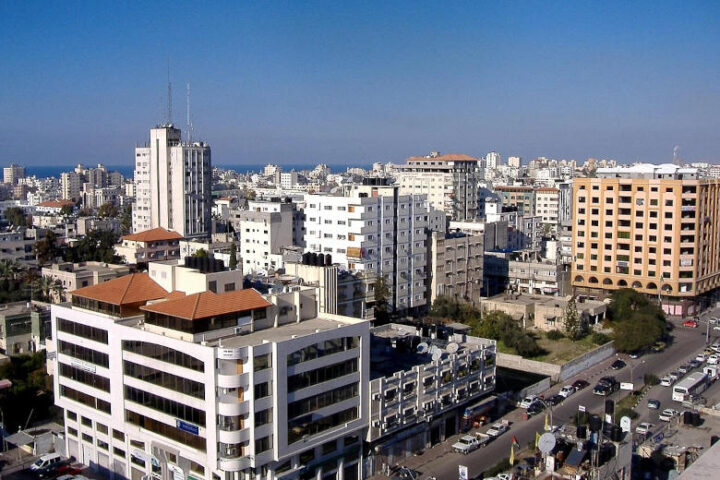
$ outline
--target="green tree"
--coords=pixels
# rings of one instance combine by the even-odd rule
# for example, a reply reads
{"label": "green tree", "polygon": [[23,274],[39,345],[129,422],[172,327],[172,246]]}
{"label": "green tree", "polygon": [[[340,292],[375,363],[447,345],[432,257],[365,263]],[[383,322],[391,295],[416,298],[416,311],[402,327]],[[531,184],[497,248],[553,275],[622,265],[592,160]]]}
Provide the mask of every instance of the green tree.
{"label": "green tree", "polygon": [[34,247],[34,251],[37,260],[40,265],[43,265],[54,260],[56,258],[62,255],[62,251],[57,243],[58,237],[52,230],[46,232],[45,237],[35,242]]}
{"label": "green tree", "polygon": [[237,266],[237,249],[235,243],[236,242],[232,242],[230,246],[229,257],[229,269],[232,270],[236,270]]}
{"label": "green tree", "polygon": [[387,323],[389,321],[390,307],[389,302],[390,294],[390,290],[385,276],[380,276],[375,280],[373,292],[375,300],[374,307],[376,323],[381,324]]}
{"label": "green tree", "polygon": [[580,339],[584,335],[585,331],[583,324],[578,313],[575,297],[571,297],[566,306],[564,313],[564,327],[566,335],[573,341]]}
{"label": "green tree", "polygon": [[196,252],[192,254],[193,257],[200,258],[205,258],[209,257],[208,251],[202,248],[201,248],[196,251]]}
{"label": "green tree", "polygon": [[65,206],[61,207],[60,214],[64,216],[68,216],[72,215],[73,211],[73,207],[70,205],[63,205]]}
{"label": "green tree", "polygon": [[76,242],[74,246],[68,250],[64,260],[75,262],[90,261],[96,261],[110,263],[118,263],[119,257],[115,255],[114,246],[117,240],[116,234],[111,231],[93,230]]}
{"label": "green tree", "polygon": [[657,304],[651,301],[644,295],[632,289],[621,289],[613,292],[608,310],[608,314],[613,332],[614,345],[617,351],[626,352],[650,347],[667,332],[667,324],[664,314]]}
{"label": "green tree", "polygon": [[107,217],[114,218],[119,215],[119,211],[117,206],[111,203],[105,203],[98,208],[98,215],[103,218],[109,218]]}
{"label": "green tree", "polygon": [[4,216],[10,225],[15,226],[29,226],[28,218],[23,209],[19,207],[8,207],[4,212]]}
{"label": "green tree", "polygon": [[121,230],[123,234],[130,234],[132,227],[132,204],[128,204],[124,206],[123,211],[121,218]]}

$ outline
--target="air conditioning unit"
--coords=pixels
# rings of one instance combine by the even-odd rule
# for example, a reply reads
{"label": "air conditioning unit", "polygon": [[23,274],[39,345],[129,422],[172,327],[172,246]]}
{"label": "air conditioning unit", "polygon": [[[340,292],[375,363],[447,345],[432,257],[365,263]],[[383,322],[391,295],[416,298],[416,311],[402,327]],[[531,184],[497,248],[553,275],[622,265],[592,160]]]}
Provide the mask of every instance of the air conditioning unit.
{"label": "air conditioning unit", "polygon": [[378,420],[376,420],[372,422],[372,426],[376,428],[380,428],[381,426],[381,422]]}
{"label": "air conditioning unit", "polygon": [[373,394],[373,400],[377,401],[381,400],[382,396],[382,394],[380,393],[377,393]]}

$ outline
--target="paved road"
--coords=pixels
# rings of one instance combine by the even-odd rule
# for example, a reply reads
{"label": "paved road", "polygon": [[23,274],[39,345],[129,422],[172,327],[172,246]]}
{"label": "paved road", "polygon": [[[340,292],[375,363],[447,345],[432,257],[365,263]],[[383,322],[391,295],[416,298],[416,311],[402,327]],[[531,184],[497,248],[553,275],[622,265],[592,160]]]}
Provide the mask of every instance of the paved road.
{"label": "paved road", "polygon": [[[647,354],[636,360],[621,356],[629,365],[618,371],[611,370],[610,365],[616,358],[611,358],[594,366],[572,379],[568,380],[567,385],[580,378],[592,383],[589,387],[573,395],[553,409],[553,423],[557,425],[570,422],[581,404],[590,412],[603,413],[605,398],[592,394],[592,388],[599,377],[612,374],[621,382],[635,381],[637,387],[641,385],[644,373],[651,373],[660,377],[694,357],[697,352],[702,350],[706,343],[704,328],[682,328],[680,319],[671,320],[676,327],[672,333],[674,341],[664,352]],[[493,466],[501,460],[509,456],[513,435],[524,449],[530,440],[534,442],[536,432],[541,432],[544,427],[544,415],[539,415],[528,420],[522,420],[522,412],[516,409],[503,417],[512,422],[510,431],[485,447],[465,456],[451,452],[450,447],[457,437],[453,437],[442,444],[428,450],[421,456],[408,458],[405,465],[422,472],[421,478],[432,476],[442,479],[452,479],[458,477],[458,465],[462,464],[468,467],[470,476],[475,476]],[[651,394],[658,397],[664,405],[670,406],[671,389],[666,387],[655,387]],[[657,421],[657,412],[649,414],[643,400],[641,414],[647,419],[652,414]],[[544,393],[545,399],[556,392],[563,386],[559,384]],[[617,392],[608,398],[618,399],[625,396],[627,392]],[[711,335],[710,342],[716,338]],[[713,311],[709,316],[716,315]],[[662,389],[656,393],[656,389]]]}

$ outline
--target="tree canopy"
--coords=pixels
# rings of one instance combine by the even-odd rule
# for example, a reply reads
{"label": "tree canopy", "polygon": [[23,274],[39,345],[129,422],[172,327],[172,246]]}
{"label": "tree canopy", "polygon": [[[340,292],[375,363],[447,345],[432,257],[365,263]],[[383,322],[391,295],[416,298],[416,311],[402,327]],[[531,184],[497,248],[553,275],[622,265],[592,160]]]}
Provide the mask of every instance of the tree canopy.
{"label": "tree canopy", "polygon": [[232,242],[230,246],[229,253],[229,269],[232,270],[236,270],[237,266],[237,250],[236,246],[234,242]]}
{"label": "tree canopy", "polygon": [[92,261],[96,261],[110,263],[118,263],[119,257],[115,255],[114,246],[117,240],[116,235],[111,231],[93,230],[78,241],[66,253],[65,260],[73,262]]}
{"label": "tree canopy", "polygon": [[661,309],[644,295],[632,289],[621,289],[613,292],[608,312],[611,323],[616,350],[626,352],[650,347],[668,331],[665,316]]}
{"label": "tree canopy", "polygon": [[4,216],[11,226],[29,226],[31,222],[28,221],[28,217],[25,213],[23,209],[19,207],[10,207],[4,210]]}
{"label": "tree canopy", "polygon": [[374,306],[375,318],[377,324],[383,324],[389,322],[389,315],[390,311],[389,304],[390,291],[385,277],[381,276],[376,279],[374,285],[374,297],[375,301]]}
{"label": "tree canopy", "polygon": [[98,208],[98,216],[104,218],[111,217],[113,218],[119,216],[119,210],[117,206],[111,203],[105,203]]}
{"label": "tree canopy", "polygon": [[35,242],[34,246],[34,250],[38,263],[42,265],[52,261],[56,258],[62,255],[62,250],[57,243],[58,235],[51,230],[46,232],[45,237]]}

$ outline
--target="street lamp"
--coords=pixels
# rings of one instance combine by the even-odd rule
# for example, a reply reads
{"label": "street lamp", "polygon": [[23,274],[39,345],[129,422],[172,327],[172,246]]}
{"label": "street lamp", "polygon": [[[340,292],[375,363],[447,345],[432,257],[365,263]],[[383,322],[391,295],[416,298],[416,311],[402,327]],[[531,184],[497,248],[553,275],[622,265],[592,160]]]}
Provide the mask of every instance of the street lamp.
{"label": "street lamp", "polygon": [[535,399],[543,404],[545,408],[549,410],[550,418],[550,428],[552,428],[553,424],[553,412],[552,405],[550,405],[544,401],[544,400],[539,397]]}

